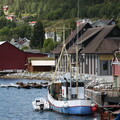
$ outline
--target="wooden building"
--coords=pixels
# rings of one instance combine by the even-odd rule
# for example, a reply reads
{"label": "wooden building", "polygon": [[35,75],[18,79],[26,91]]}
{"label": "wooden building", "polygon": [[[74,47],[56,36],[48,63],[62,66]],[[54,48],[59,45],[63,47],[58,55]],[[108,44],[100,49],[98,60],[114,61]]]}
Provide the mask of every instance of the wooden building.
{"label": "wooden building", "polygon": [[[114,51],[120,47],[120,29],[115,25],[110,25],[102,27],[95,27],[93,28],[90,24],[86,23],[83,23],[65,40],[66,45],[66,49],[67,49],[69,54],[71,57],[71,61],[74,62],[76,61],[76,47],[78,47],[79,53],[79,72],[81,73],[85,73],[99,75],[112,75],[112,66],[111,64],[114,52]],[[57,48],[52,51],[53,55],[54,53],[56,57],[56,63],[59,56],[62,46],[62,44],[60,44]]]}
{"label": "wooden building", "polygon": [[52,71],[53,70],[54,72],[55,68],[55,60],[53,58],[43,57],[45,58],[41,57],[36,57],[38,58],[34,57],[30,57],[29,59],[28,57],[28,71],[31,72],[38,72],[42,71],[40,72],[47,71]]}
{"label": "wooden building", "polygon": [[28,57],[47,57],[47,56],[46,54],[36,53],[25,52],[17,48],[8,42],[5,42],[1,44],[0,47],[0,71],[7,70],[26,70],[27,68],[28,60],[27,62]]}

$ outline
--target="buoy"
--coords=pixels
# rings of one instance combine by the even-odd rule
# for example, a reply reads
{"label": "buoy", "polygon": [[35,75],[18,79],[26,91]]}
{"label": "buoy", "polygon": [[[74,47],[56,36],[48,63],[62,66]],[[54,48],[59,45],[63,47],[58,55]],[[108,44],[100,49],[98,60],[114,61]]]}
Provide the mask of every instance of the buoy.
{"label": "buoy", "polygon": [[94,112],[98,110],[97,109],[96,107],[92,107],[92,111]]}

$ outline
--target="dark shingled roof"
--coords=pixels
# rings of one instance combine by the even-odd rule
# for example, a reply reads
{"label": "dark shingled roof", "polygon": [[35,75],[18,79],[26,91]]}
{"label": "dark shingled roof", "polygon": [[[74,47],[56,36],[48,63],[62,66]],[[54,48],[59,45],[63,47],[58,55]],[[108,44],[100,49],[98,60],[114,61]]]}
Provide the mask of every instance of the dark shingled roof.
{"label": "dark shingled roof", "polygon": [[[79,27],[72,32],[69,37],[68,36],[66,40],[65,41],[66,46],[76,35],[77,31],[78,31],[82,30],[87,24],[91,25],[89,23],[81,23]],[[62,42],[61,44],[56,47],[51,53],[56,54],[60,54],[63,44]],[[91,26],[91,27],[92,27],[93,26]]]}
{"label": "dark shingled roof", "polygon": [[[67,51],[68,51],[69,54],[75,54],[76,52],[76,48],[78,45],[78,49],[81,54],[84,53],[93,54],[98,53],[96,54],[103,53],[114,53],[112,52],[119,48],[120,44],[120,29],[115,25],[109,25],[107,26],[101,27],[89,28],[85,31],[73,45],[69,47]],[[75,30],[66,40],[66,42],[65,40],[66,45],[76,36],[77,30]],[[52,53],[57,54],[59,54],[61,52],[62,44],[61,44],[56,48],[54,49]],[[81,28],[80,26],[79,31],[83,29],[86,24],[81,24]],[[115,32],[115,33],[117,32],[113,30],[117,30],[116,29],[118,30],[117,37],[114,37],[113,33]]]}
{"label": "dark shingled roof", "polygon": [[79,38],[79,43],[77,44],[80,44],[87,40],[88,39],[96,34],[101,31],[103,27],[98,27],[94,28],[91,28],[86,31],[81,38],[80,40]]}
{"label": "dark shingled roof", "polygon": [[103,27],[100,33],[86,46],[81,52],[82,53],[111,53],[114,48],[113,49],[113,44],[115,48],[115,43],[113,42],[116,42],[112,39],[108,38],[105,37],[117,26],[115,25],[111,25]]}
{"label": "dark shingled roof", "polygon": [[99,32],[101,32],[99,31],[103,28],[101,27],[97,27],[95,28],[90,28],[78,39],[77,43],[73,45],[69,48],[68,53],[72,53],[70,54],[76,53],[76,46],[78,46],[78,50],[82,49],[81,48],[81,46],[77,44],[80,44],[87,40],[91,37]]}

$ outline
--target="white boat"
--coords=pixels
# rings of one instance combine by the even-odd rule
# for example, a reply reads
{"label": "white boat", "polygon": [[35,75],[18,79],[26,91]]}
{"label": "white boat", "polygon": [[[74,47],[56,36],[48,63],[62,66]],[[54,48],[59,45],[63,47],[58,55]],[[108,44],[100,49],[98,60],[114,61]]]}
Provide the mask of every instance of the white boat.
{"label": "white boat", "polygon": [[[56,65],[56,69],[51,83],[49,84],[48,89],[48,95],[49,109],[51,109],[55,111],[63,114],[80,115],[84,115],[93,114],[92,107],[95,107],[93,106],[92,105],[92,100],[88,99],[85,95],[85,91],[84,82],[83,83],[80,77],[79,79],[78,70],[79,72],[78,65],[78,53],[76,49],[76,64],[75,73],[73,73],[71,60],[70,59],[67,53],[65,42],[63,42],[63,48],[62,48],[60,56],[58,60],[58,64]],[[67,64],[65,64],[65,60],[67,60]],[[61,65],[67,65],[65,66],[59,66]],[[64,69],[65,68],[67,69]]]}
{"label": "white boat", "polygon": [[[84,115],[93,114],[94,112],[92,110],[92,101],[89,99],[85,97],[85,94],[84,83],[79,81],[78,84],[78,88],[76,89],[76,81],[73,80],[75,79],[70,80],[70,79],[65,78],[65,80],[61,80],[54,82],[49,86],[48,91],[48,101],[50,105],[50,109],[51,109],[60,113],[66,114],[79,115]],[[78,89],[78,93],[77,95],[77,90]]]}
{"label": "white boat", "polygon": [[36,110],[48,110],[49,109],[49,105],[48,101],[42,98],[36,98],[35,101],[32,102],[33,108]]}

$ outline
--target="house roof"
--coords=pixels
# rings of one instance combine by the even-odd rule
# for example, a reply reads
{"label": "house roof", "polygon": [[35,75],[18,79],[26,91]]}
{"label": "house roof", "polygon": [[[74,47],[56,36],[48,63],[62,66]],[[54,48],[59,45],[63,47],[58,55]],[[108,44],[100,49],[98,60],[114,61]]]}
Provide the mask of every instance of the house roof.
{"label": "house roof", "polygon": [[[75,54],[76,52],[76,48],[78,45],[78,49],[81,54],[84,53],[93,54],[97,53],[95,54],[104,53],[102,54],[106,53],[110,54],[114,51],[120,47],[120,29],[116,26],[118,25],[109,25],[102,27],[88,28],[79,38],[72,46],[69,46],[69,48],[67,50],[69,54]],[[59,54],[61,52],[62,44],[61,44],[55,48],[53,53],[55,54]],[[74,30],[74,34],[71,38],[71,34],[66,40],[65,43],[68,44],[72,39],[76,32]],[[116,35],[117,33],[117,37]]]}
{"label": "house roof", "polygon": [[106,36],[117,26],[115,25],[108,25],[110,26],[106,26],[102,28],[100,33],[85,47],[81,52],[82,53],[111,53],[114,48],[113,47],[113,42],[115,47],[116,46],[114,42],[116,41],[112,39],[114,38],[106,38]]}
{"label": "house roof", "polygon": [[91,28],[86,31],[81,38],[81,41],[80,38],[78,44],[80,44],[87,40],[88,39],[96,34],[101,31],[103,27],[98,27],[94,28]]}
{"label": "house roof", "polygon": [[1,45],[7,41],[0,41],[0,45]]}
{"label": "house roof", "polygon": [[77,43],[70,47],[68,51],[68,53],[72,53],[70,54],[76,53],[76,48],[78,45],[78,50],[83,49],[80,47],[83,47],[78,44],[80,44],[87,40],[91,37],[98,33],[98,31],[99,33],[102,28],[98,27],[96,28],[90,28],[78,39]]}
{"label": "house roof", "polygon": [[[70,35],[70,37],[69,35],[65,41],[66,46],[76,35],[79,31],[80,31],[87,25],[92,26],[88,23],[81,23],[79,27],[74,30]],[[56,54],[60,54],[61,50],[63,46],[63,43],[62,43],[56,47],[51,53]],[[74,45],[73,43],[73,45],[71,48],[72,50],[72,47],[74,48],[75,44],[79,41],[76,41]],[[69,49],[68,52],[70,52]]]}

